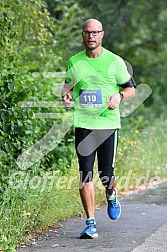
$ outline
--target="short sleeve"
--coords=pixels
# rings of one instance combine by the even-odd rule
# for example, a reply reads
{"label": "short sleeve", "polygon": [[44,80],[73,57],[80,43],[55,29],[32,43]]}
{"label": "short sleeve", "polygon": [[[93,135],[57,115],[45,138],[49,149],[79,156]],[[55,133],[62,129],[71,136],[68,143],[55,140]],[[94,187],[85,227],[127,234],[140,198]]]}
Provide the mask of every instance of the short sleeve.
{"label": "short sleeve", "polygon": [[70,60],[67,62],[66,68],[66,72],[65,81],[67,83],[71,83],[72,79],[71,76],[72,78],[71,74],[71,71],[69,71],[72,66],[72,64]]}
{"label": "short sleeve", "polygon": [[119,57],[115,62],[115,77],[118,83],[119,84],[123,84],[130,80],[131,76],[128,71],[127,68],[126,64],[125,63],[122,58]]}

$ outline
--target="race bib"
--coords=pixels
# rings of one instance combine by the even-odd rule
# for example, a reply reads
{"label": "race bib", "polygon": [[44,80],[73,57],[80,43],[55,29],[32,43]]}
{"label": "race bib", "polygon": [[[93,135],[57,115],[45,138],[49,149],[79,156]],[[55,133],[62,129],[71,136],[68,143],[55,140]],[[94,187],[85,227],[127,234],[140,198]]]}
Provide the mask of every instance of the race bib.
{"label": "race bib", "polygon": [[80,89],[79,94],[79,100],[81,105],[87,107],[101,107],[102,105],[102,91],[100,89],[96,90],[86,90]]}

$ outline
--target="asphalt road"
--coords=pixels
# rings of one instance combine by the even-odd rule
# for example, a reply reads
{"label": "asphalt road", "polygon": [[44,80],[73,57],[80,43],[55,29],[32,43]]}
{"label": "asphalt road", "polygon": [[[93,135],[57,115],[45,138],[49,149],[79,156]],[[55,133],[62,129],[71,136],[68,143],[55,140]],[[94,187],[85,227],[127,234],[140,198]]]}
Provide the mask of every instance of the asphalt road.
{"label": "asphalt road", "polygon": [[20,252],[84,252],[82,251],[91,252],[156,252],[154,251],[163,252],[167,252],[167,182],[165,182],[152,189],[145,190],[135,194],[132,194],[120,200],[122,207],[122,212],[121,216],[117,221],[113,221],[108,218],[105,205],[100,207],[96,212],[96,220],[99,237],[97,239],[85,240],[79,239],[79,234],[85,226],[85,220],[81,219],[78,217],[70,219],[67,221],[60,223],[59,228],[47,230],[46,234],[38,238],[38,240],[34,241],[34,245],[16,250]]}

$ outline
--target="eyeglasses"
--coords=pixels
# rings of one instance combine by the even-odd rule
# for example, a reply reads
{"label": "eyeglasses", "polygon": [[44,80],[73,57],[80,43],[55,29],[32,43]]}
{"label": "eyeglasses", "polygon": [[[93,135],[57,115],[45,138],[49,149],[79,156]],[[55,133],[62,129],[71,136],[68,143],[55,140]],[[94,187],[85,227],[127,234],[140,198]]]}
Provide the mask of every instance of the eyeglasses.
{"label": "eyeglasses", "polygon": [[90,36],[91,33],[93,36],[98,36],[100,32],[103,32],[101,31],[83,31],[82,34],[86,36]]}

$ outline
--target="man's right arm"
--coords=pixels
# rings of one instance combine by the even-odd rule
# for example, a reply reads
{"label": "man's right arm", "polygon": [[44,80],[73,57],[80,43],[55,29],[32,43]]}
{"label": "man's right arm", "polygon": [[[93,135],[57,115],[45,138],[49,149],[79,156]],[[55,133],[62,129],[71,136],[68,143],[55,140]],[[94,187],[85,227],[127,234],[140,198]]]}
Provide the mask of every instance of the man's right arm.
{"label": "man's right arm", "polygon": [[73,74],[73,65],[70,59],[69,58],[66,68],[66,72],[65,83],[64,85],[61,93],[64,106],[68,108],[72,107],[73,105],[72,98],[73,100],[73,89],[74,85],[73,81],[74,83]]}
{"label": "man's right arm", "polygon": [[62,91],[62,95],[63,105],[64,103],[65,107],[69,108],[72,107],[73,103],[72,101],[73,95],[73,85],[71,84],[65,83],[63,88]]}

